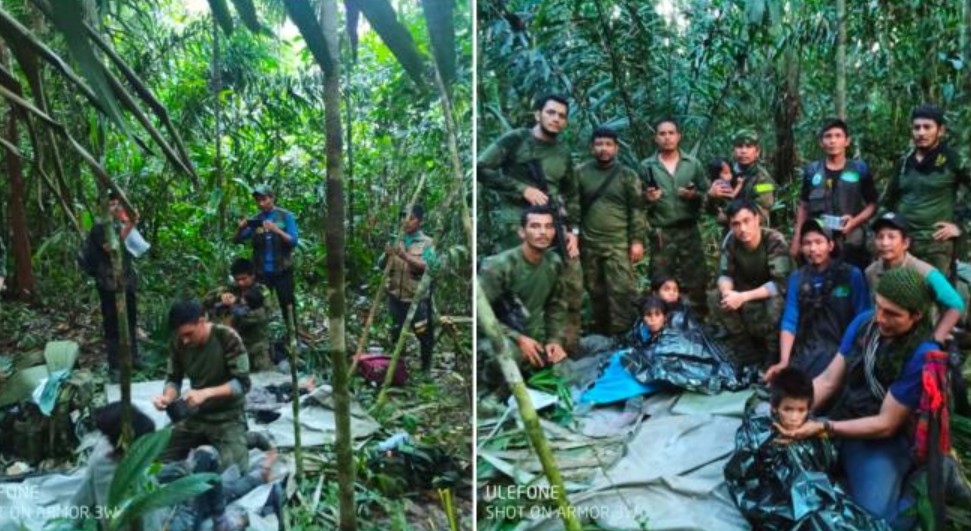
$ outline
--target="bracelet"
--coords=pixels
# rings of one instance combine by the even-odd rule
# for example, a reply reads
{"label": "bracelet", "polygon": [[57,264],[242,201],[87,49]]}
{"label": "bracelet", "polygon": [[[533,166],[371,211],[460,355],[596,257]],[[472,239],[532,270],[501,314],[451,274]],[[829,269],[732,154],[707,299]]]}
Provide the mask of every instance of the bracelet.
{"label": "bracelet", "polygon": [[830,437],[834,435],[832,422],[828,419],[822,419],[822,423],[824,430],[825,436]]}

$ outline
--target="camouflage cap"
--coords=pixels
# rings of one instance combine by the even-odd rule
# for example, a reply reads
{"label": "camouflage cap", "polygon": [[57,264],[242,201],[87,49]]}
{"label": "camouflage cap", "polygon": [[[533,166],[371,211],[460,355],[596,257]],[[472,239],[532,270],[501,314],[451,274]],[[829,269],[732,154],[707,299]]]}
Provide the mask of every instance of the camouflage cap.
{"label": "camouflage cap", "polygon": [[746,144],[752,144],[759,145],[759,135],[752,129],[746,129],[748,128],[738,130],[733,137],[733,145]]}
{"label": "camouflage cap", "polygon": [[252,191],[252,196],[262,196],[275,197],[273,191],[269,186],[265,184],[261,184],[254,187]]}

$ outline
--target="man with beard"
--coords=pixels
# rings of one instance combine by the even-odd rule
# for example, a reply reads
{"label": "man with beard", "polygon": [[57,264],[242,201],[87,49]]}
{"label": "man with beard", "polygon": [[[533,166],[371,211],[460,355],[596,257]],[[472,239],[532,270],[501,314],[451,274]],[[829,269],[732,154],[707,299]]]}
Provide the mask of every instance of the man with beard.
{"label": "man with beard", "polygon": [[537,98],[535,108],[535,125],[530,128],[515,129],[503,135],[481,153],[477,162],[477,178],[483,192],[498,197],[488,210],[488,231],[479,235],[479,249],[485,253],[496,253],[520,244],[516,235],[520,213],[527,206],[550,206],[563,238],[557,249],[564,261],[563,284],[563,296],[567,303],[566,346],[571,351],[577,349],[580,333],[580,314],[583,292],[583,279],[579,257],[580,205],[568,147],[558,142],[558,137],[567,125],[569,106],[564,96],[550,94]]}
{"label": "man with beard", "polygon": [[593,160],[581,165],[576,169],[582,213],[581,230],[582,249],[581,256],[585,283],[591,302],[595,324],[595,332],[606,335],[620,334],[629,330],[636,317],[636,298],[637,288],[632,265],[641,260],[644,254],[643,239],[646,232],[646,223],[641,196],[641,188],[638,174],[617,161],[619,146],[617,133],[609,128],[600,127],[591,135]]}
{"label": "man with beard", "polygon": [[[545,365],[558,363],[567,357],[563,345],[566,304],[562,296],[561,278],[563,263],[559,256],[550,250],[554,236],[553,216],[547,206],[532,206],[523,210],[519,232],[521,245],[484,259],[478,277],[480,289],[493,307],[503,298],[520,303],[523,321],[519,330],[510,325],[509,315],[496,315],[504,324],[503,328],[506,336],[515,346],[509,345],[521,367],[530,372]],[[491,366],[482,375],[491,381],[497,374],[492,355],[493,347],[486,342],[480,348],[480,359]]]}
{"label": "man with beard", "polygon": [[730,222],[731,232],[723,243],[720,260],[718,286],[720,297],[720,317],[729,334],[728,340],[734,348],[735,360],[739,368],[750,366],[761,368],[768,366],[779,352],[778,326],[786,288],[785,282],[790,270],[788,247],[782,234],[772,229],[762,227],[759,207],[753,202],[738,198],[730,204],[726,212]]}
{"label": "man with beard", "polygon": [[681,133],[679,125],[675,119],[665,116],[654,123],[657,153],[641,162],[641,172],[646,188],[644,195],[647,203],[647,218],[651,228],[650,242],[651,246],[649,274],[652,279],[662,276],[675,278],[686,293],[688,305],[694,315],[703,320],[708,314],[706,287],[708,279],[701,236],[698,226],[704,200],[704,190],[709,188],[704,168],[698,160],[680,150]]}
{"label": "man with beard", "polygon": [[865,276],[870,286],[876,286],[880,279],[887,271],[902,267],[913,267],[922,277],[927,285],[933,293],[938,306],[931,309],[932,323],[939,313],[933,333],[933,339],[942,345],[946,342],[951,330],[959,321],[965,310],[965,304],[957,291],[948,281],[941,271],[930,264],[917,258],[908,252],[912,243],[908,221],[898,214],[888,211],[875,221],[872,226],[875,237],[875,244],[877,259],[866,269]]}
{"label": "man with beard", "polygon": [[750,129],[742,129],[737,132],[733,138],[733,154],[734,162],[732,166],[733,177],[741,181],[741,190],[736,194],[733,189],[732,185],[720,180],[714,182],[709,190],[709,197],[721,202],[730,201],[734,199],[743,199],[753,202],[759,206],[762,219],[762,226],[769,227],[770,214],[774,203],[776,183],[760,160],[760,147],[758,134]]}
{"label": "man with beard", "polygon": [[806,265],[790,274],[779,338],[780,346],[780,361],[766,370],[765,379],[771,382],[780,371],[788,366],[795,367],[813,377],[818,376],[829,364],[838,347],[845,329],[858,314],[871,309],[868,287],[860,270],[840,260],[833,260],[834,243],[832,234],[813,219],[803,222],[799,236]]}
{"label": "man with beard", "polygon": [[[870,264],[871,258],[866,246],[866,224],[876,211],[878,196],[874,179],[866,163],[858,159],[851,160],[847,158],[847,149],[851,143],[848,125],[842,119],[831,119],[824,123],[819,133],[819,144],[826,157],[809,164],[804,171],[794,233],[798,235],[803,224],[807,219],[821,219],[825,216],[838,217],[841,224],[836,233],[837,253],[842,260],[862,270]],[[800,242],[795,237],[790,252],[795,258],[800,252]]]}
{"label": "man with beard", "polygon": [[934,105],[921,105],[911,113],[911,130],[913,149],[905,156],[899,173],[891,176],[881,202],[882,209],[904,216],[909,224],[912,254],[941,271],[946,277],[950,275],[956,240],[962,233],[955,222],[955,210],[958,185],[971,186],[967,169],[962,167],[959,157],[943,139],[946,130],[943,110]]}

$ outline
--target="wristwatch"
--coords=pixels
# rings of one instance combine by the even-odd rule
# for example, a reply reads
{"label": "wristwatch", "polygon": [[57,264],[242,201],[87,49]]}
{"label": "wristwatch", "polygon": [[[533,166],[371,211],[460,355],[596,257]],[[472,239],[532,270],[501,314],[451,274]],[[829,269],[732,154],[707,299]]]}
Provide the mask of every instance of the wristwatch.
{"label": "wristwatch", "polygon": [[573,228],[571,231],[572,234],[576,236],[579,236],[580,234],[580,229],[578,228]]}
{"label": "wristwatch", "polygon": [[824,430],[825,436],[830,437],[833,435],[832,422],[827,418],[821,419]]}

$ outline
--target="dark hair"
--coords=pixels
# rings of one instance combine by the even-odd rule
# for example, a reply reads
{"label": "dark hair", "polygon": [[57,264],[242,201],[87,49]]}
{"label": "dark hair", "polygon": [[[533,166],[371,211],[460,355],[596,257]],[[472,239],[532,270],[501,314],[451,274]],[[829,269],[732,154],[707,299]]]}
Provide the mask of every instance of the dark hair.
{"label": "dark hair", "polygon": [[596,128],[591,135],[591,142],[593,142],[599,138],[608,138],[614,140],[614,143],[618,141],[619,137],[618,133],[611,128],[602,126]]}
{"label": "dark hair", "polygon": [[411,208],[411,215],[419,220],[423,220],[425,213],[424,209],[421,205],[413,204]]}
{"label": "dark hair", "polygon": [[911,121],[919,118],[932,120],[936,122],[938,126],[944,125],[945,123],[944,111],[936,105],[932,104],[926,104],[916,107],[911,114]]}
{"label": "dark hair", "polygon": [[836,128],[841,129],[848,138],[851,135],[847,124],[844,120],[837,118],[830,118],[825,121],[819,130],[818,137],[821,139],[827,131]]}
{"label": "dark hair", "polygon": [[528,216],[533,215],[548,215],[553,216],[553,211],[549,206],[543,205],[531,205],[531,206],[524,208],[521,215],[520,226],[525,228],[528,220]]}
{"label": "dark hair", "polygon": [[265,303],[265,298],[258,286],[254,285],[245,291],[242,295],[244,301],[251,310],[256,310],[262,308]]}
{"label": "dark hair", "polygon": [[669,281],[674,281],[678,286],[680,291],[680,284],[675,277],[671,276],[663,275],[657,275],[652,278],[650,286],[652,292],[657,293],[664,284]]}
{"label": "dark hair", "polygon": [[181,300],[172,304],[169,311],[168,317],[170,329],[174,331],[183,325],[193,323],[199,320],[203,314],[203,309],[200,303],[196,300]]}
{"label": "dark hair", "polygon": [[554,101],[563,105],[569,110],[570,105],[566,97],[563,95],[555,93],[548,93],[542,95],[535,100],[534,105],[534,110],[539,111],[543,110],[549,101]]}
{"label": "dark hair", "polygon": [[745,198],[739,198],[732,201],[728,206],[726,210],[726,214],[729,219],[733,218],[736,215],[743,210],[748,210],[758,217],[760,214],[760,208],[752,201]]}
{"label": "dark hair", "polygon": [[121,198],[120,194],[116,191],[111,189],[108,193],[108,199],[111,200],[120,200]]}
{"label": "dark hair", "polygon": [[814,400],[814,392],[812,380],[806,372],[792,366],[781,369],[772,382],[770,399],[772,407],[778,407],[783,398],[798,399],[804,399],[808,401],[808,404],[811,408]]}
{"label": "dark hair", "polygon": [[662,123],[670,123],[674,125],[677,132],[680,132],[681,127],[679,122],[672,116],[662,116],[654,121],[652,124],[652,127],[655,131]]}
{"label": "dark hair", "polygon": [[808,233],[817,233],[823,236],[828,241],[833,241],[833,236],[831,232],[824,228],[819,222],[814,219],[810,219],[805,221],[800,228],[799,235],[800,242]]}
{"label": "dark hair", "polygon": [[[118,401],[107,404],[95,412],[95,427],[106,436],[116,451],[118,450],[122,421],[122,402]],[[155,431],[155,422],[136,406],[131,405],[131,418],[133,434],[133,440]]]}
{"label": "dark hair", "polygon": [[651,310],[657,310],[666,316],[668,313],[668,306],[657,294],[651,294],[644,298],[640,306],[642,315]]}
{"label": "dark hair", "polygon": [[255,275],[255,264],[249,259],[241,257],[236,259],[231,263],[230,272],[233,277],[244,274],[251,275]]}
{"label": "dark hair", "polygon": [[725,158],[718,157],[710,160],[707,165],[708,175],[710,180],[716,180],[720,178],[721,170],[723,165],[728,165],[729,168],[731,168],[731,163]]}

